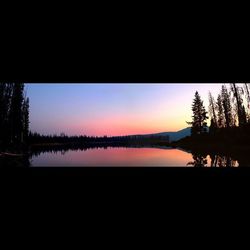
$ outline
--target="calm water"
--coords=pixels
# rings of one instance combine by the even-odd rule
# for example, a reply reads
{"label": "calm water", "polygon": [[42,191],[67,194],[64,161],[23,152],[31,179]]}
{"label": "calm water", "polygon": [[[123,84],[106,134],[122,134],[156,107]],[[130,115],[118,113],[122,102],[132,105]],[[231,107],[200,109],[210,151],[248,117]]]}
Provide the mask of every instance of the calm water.
{"label": "calm water", "polygon": [[164,166],[185,166],[189,167],[198,166],[209,166],[213,165],[220,166],[225,166],[229,164],[232,166],[238,166],[238,162],[226,157],[214,156],[212,157],[208,155],[206,156],[192,155],[192,154],[178,149],[144,148],[91,148],[93,149],[81,150],[55,151],[53,152],[42,152],[36,155],[33,155],[31,159],[31,166],[70,166]]}

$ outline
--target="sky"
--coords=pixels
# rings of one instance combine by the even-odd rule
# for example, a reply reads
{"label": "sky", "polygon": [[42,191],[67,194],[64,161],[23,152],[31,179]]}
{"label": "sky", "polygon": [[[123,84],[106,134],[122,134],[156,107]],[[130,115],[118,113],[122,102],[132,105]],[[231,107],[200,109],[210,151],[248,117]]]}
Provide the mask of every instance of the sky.
{"label": "sky", "polygon": [[221,88],[222,84],[162,84],[102,84],[58,84],[50,84],[46,83],[42,84],[30,84],[25,84],[26,94],[30,100],[30,128],[32,132],[37,132],[43,134],[56,134],[65,133],[69,135],[109,136],[135,134],[143,134],[163,132],[177,131],[187,127],[186,121],[191,121],[192,112],[191,109],[195,91],[199,92],[206,108],[208,107],[208,92],[210,91],[216,98]]}

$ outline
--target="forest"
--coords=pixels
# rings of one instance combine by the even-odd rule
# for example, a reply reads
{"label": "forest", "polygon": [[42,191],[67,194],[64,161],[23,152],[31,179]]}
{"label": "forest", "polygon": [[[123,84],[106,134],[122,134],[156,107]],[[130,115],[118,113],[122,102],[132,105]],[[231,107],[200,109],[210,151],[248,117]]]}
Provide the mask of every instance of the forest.
{"label": "forest", "polygon": [[1,152],[6,151],[10,151],[21,152],[27,149],[29,142],[29,99],[26,95],[23,83],[1,83],[0,86],[0,148]]}
{"label": "forest", "polygon": [[[250,85],[247,83],[239,85],[240,84],[231,83],[228,88],[225,84],[222,85],[221,90],[217,97],[215,97],[209,92],[208,96],[209,106],[207,111],[198,92],[196,90],[192,105],[192,112],[193,114],[191,122],[187,122],[191,127],[191,136],[182,139],[173,144],[187,148],[200,149],[209,149],[218,151],[225,150],[231,151],[244,150],[249,150],[250,146]],[[208,127],[208,121],[210,121],[210,125]]]}
{"label": "forest", "polygon": [[59,135],[41,135],[38,133],[33,133],[29,132],[29,142],[33,147],[50,146],[56,144],[58,146],[59,144],[63,145],[74,146],[74,147],[78,145],[83,146],[89,146],[91,147],[101,145],[105,146],[109,146],[116,145],[114,146],[133,145],[153,145],[164,144],[169,143],[169,136],[150,136],[146,137],[138,135],[136,136],[106,136],[99,137],[82,135],[80,136],[69,136],[62,133]]}

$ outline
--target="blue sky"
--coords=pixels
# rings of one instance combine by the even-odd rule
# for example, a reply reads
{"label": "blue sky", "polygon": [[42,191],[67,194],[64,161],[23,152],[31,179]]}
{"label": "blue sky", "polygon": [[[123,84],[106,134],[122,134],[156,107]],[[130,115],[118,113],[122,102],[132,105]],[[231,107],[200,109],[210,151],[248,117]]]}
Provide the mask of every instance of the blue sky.
{"label": "blue sky", "polygon": [[208,102],[208,91],[210,90],[216,98],[222,84],[116,84],[63,84],[26,84],[27,95],[30,99],[30,112],[31,130],[45,134],[51,134],[64,132],[70,135],[77,135],[81,134],[94,135],[119,135],[145,133],[154,133],[168,131],[175,131],[187,127],[186,121],[190,121],[191,117],[191,106],[195,91],[198,90],[207,108]]}

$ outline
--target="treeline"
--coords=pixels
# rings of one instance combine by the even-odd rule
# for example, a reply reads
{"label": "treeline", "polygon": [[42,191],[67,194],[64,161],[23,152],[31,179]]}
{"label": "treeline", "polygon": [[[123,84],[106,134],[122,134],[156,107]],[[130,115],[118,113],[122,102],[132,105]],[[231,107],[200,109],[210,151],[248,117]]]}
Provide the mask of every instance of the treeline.
{"label": "treeline", "polygon": [[130,144],[134,142],[138,143],[143,142],[141,143],[146,143],[169,142],[169,137],[165,136],[146,136],[148,137],[140,136],[115,136],[110,137],[106,136],[100,137],[82,135],[80,136],[70,136],[66,135],[63,133],[59,135],[42,135],[38,133],[31,133],[30,131],[29,136],[29,141],[31,145],[40,144],[56,144],[54,143],[63,144],[79,144],[83,145],[96,144],[107,143],[111,144],[116,143]]}
{"label": "treeline", "polygon": [[[248,142],[250,135],[250,84],[246,83],[240,85],[233,83],[228,86],[222,84],[221,90],[217,97],[214,97],[210,91],[208,97],[209,103],[208,112],[207,112],[199,94],[196,90],[192,106],[192,110],[193,114],[191,122],[187,122],[191,127],[191,133],[192,137],[197,137],[201,138],[201,135],[209,135],[210,139],[213,138],[224,140],[224,142],[231,140],[231,142],[235,140],[240,143],[244,143]],[[210,127],[208,127],[207,122],[208,119],[210,119]]]}
{"label": "treeline", "polygon": [[11,149],[22,149],[28,145],[29,129],[29,98],[26,98],[24,91],[24,83],[0,83],[0,150]]}
{"label": "treeline", "polygon": [[242,86],[237,86],[237,84],[231,84],[229,90],[224,84],[222,87],[221,92],[218,96],[216,101],[210,92],[209,94],[209,112],[211,119],[211,124],[210,126],[212,130],[216,130],[216,128],[224,128],[239,127],[243,127],[250,122],[249,119],[249,107],[250,101],[249,88],[249,84],[245,84]]}

